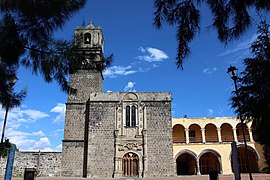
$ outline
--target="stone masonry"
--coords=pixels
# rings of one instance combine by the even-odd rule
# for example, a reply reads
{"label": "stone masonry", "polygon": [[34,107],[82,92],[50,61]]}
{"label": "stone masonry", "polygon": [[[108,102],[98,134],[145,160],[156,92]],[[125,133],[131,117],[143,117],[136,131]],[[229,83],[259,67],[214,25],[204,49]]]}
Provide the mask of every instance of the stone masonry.
{"label": "stone masonry", "polygon": [[103,44],[104,42],[101,27],[96,28],[91,24],[82,28],[76,28],[75,33],[75,45],[78,49],[79,54],[85,55],[80,68],[70,74],[70,86],[78,92],[69,94],[66,109],[66,115],[63,146],[61,176],[82,177],[110,178],[131,177],[135,176],[141,177],[171,176],[174,174],[173,153],[173,148],[171,123],[171,94],[164,92],[151,92],[147,93],[137,92],[102,92],[102,83],[103,79],[101,66],[103,63]]}
{"label": "stone masonry", "polygon": [[[61,176],[61,163],[62,159],[61,152],[29,152],[25,151],[25,152],[16,151],[13,169],[13,176],[16,177],[23,177],[24,175],[25,168],[35,168],[37,173],[35,174],[38,176],[44,177],[53,176]],[[0,158],[0,168],[1,166],[0,173],[0,177],[5,175],[5,171],[7,158]]]}

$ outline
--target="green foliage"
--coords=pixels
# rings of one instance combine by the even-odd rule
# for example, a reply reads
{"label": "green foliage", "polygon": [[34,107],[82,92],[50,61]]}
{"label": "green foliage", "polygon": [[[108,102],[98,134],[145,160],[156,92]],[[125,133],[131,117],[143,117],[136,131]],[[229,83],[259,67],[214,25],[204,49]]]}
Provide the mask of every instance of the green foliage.
{"label": "green foliage", "polygon": [[26,88],[21,91],[18,93],[14,92],[14,88],[15,82],[8,81],[8,83],[4,84],[4,90],[3,88],[0,92],[0,101],[3,109],[4,108],[11,108],[15,107],[20,106],[21,102],[26,96],[27,90]]}
{"label": "green foliage", "polygon": [[[4,75],[0,81],[0,86],[4,86],[11,73],[16,75],[16,71],[20,65],[30,68],[36,74],[41,74],[46,82],[57,81],[63,91],[68,92],[68,82],[66,78],[69,70],[71,56],[67,58],[68,53],[70,55],[72,42],[62,41],[53,39],[53,32],[58,29],[63,27],[66,21],[86,4],[86,0],[48,0],[44,1],[40,0],[4,0],[0,2],[0,11],[1,15],[0,26],[0,72]],[[6,70],[11,72],[5,72]]]}
{"label": "green foliage", "polygon": [[7,138],[4,143],[0,143],[0,157],[7,157],[8,154],[10,150],[11,146],[11,144]]}
{"label": "green foliage", "polygon": [[[10,73],[16,75],[16,71],[20,65],[25,67],[31,69],[34,74],[40,74],[44,79],[48,83],[55,81],[60,85],[62,91],[67,92],[75,92],[69,86],[67,77],[70,72],[74,71],[83,64],[86,63],[85,55],[81,53],[80,49],[74,45],[74,41],[70,41],[55,39],[53,37],[53,32],[62,27],[69,18],[85,5],[86,0],[49,0],[45,1],[37,0],[5,0],[0,2],[0,10],[2,17],[0,24],[0,73],[3,71],[2,82],[0,78],[0,86],[3,86],[4,82],[8,79],[8,73],[5,69],[10,69]],[[102,70],[110,64],[113,56],[112,55],[107,58],[103,58],[103,63],[99,66]]]}
{"label": "green foliage", "polygon": [[183,60],[189,56],[190,52],[189,43],[192,41],[199,31],[200,27],[200,13],[199,8],[202,3],[206,3],[212,13],[212,27],[217,30],[218,34],[218,38],[221,42],[226,44],[228,42],[238,38],[247,31],[251,24],[251,18],[250,14],[248,10],[254,8],[259,12],[266,12],[266,13],[270,11],[270,0],[155,0],[155,6],[156,10],[154,13],[154,24],[157,28],[161,28],[163,23],[167,23],[172,26],[177,25],[177,37],[178,43],[176,63],[177,63],[177,68],[183,68]]}
{"label": "green foliage", "polygon": [[[5,70],[7,71],[3,71],[3,68],[0,68],[0,74],[3,75],[3,77],[1,76],[0,80],[1,84],[0,83],[1,88],[0,93],[0,102],[2,106],[6,111],[5,112],[4,124],[3,125],[1,140],[1,147],[3,142],[6,125],[8,112],[9,110],[20,105],[22,101],[26,96],[27,91],[26,88],[22,90],[22,91],[18,93],[14,92],[14,86],[16,82],[17,79],[16,74],[16,70],[12,71],[10,71],[10,69]],[[3,64],[1,63],[0,63],[1,66]],[[9,67],[8,65],[7,68]]]}
{"label": "green foliage", "polygon": [[252,126],[254,133],[255,140],[265,145],[270,146],[270,132],[268,128],[270,127],[270,63],[270,35],[269,26],[264,20],[260,25],[258,29],[258,36],[256,41],[252,44],[251,49],[254,56],[253,58],[248,58],[244,60],[245,69],[242,73],[242,77],[238,79],[239,87],[239,100],[241,108],[241,112],[239,112],[237,101],[237,97],[234,96],[232,99],[232,107],[236,109],[236,112],[241,114],[246,117],[252,117]]}
{"label": "green foliage", "polygon": [[54,79],[60,86],[63,91],[68,92],[69,89],[67,77],[70,67],[74,65],[74,56],[72,53],[74,49],[71,42],[64,41],[53,39],[53,32],[58,29],[63,27],[66,21],[86,4],[86,0],[2,0],[0,3],[0,88],[0,103],[6,110],[1,140],[1,143],[3,143],[5,128],[9,109],[20,105],[22,100],[26,95],[26,89],[24,89],[18,93],[14,92],[14,88],[17,78],[17,70],[21,65],[31,69],[36,74],[40,74],[46,82],[52,82]]}

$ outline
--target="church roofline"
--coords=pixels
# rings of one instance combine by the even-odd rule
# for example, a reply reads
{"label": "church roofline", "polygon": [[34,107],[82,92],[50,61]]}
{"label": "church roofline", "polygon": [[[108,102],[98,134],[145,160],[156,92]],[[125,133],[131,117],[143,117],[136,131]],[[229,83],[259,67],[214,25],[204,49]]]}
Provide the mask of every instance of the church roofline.
{"label": "church roofline", "polygon": [[151,102],[156,101],[172,101],[171,93],[169,92],[102,92],[98,93],[91,93],[90,96],[90,100],[93,101],[100,101],[104,102],[105,101],[120,101],[124,100],[124,96],[129,93],[132,93],[137,95],[138,97],[137,101],[147,101]]}

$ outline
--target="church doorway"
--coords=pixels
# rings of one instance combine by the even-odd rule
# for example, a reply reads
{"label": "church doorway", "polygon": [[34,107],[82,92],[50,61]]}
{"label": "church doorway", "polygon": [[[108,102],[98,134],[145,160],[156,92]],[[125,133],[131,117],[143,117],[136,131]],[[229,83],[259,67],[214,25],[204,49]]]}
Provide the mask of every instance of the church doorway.
{"label": "church doorway", "polygon": [[135,177],[139,176],[139,158],[137,154],[133,153],[128,153],[123,156],[122,165],[122,175],[125,177]]}
{"label": "church doorway", "polygon": [[217,172],[220,173],[221,167],[220,169],[220,164],[218,158],[216,154],[212,152],[207,152],[201,156],[199,162],[200,166],[200,170],[201,174],[210,174],[208,173],[215,171],[213,172]]}
{"label": "church doorway", "polygon": [[182,154],[176,159],[177,171],[177,175],[196,175],[197,172],[196,161],[195,157],[194,157],[188,153],[184,153]]}

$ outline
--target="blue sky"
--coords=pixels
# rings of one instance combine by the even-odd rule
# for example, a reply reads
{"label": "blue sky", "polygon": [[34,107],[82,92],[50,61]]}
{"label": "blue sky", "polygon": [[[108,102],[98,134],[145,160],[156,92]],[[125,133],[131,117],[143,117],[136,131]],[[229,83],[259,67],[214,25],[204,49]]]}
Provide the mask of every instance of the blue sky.
{"label": "blue sky", "polygon": [[[172,93],[172,117],[182,117],[186,115],[190,117],[201,117],[234,116],[233,110],[230,109],[229,100],[232,89],[232,83],[226,72],[230,64],[237,66],[239,69],[243,69],[242,62],[243,58],[251,56],[249,52],[250,43],[256,38],[256,30],[253,26],[242,38],[225,46],[218,41],[216,32],[207,26],[212,25],[208,8],[202,6],[201,25],[201,31],[191,44],[191,54],[184,63],[184,71],[177,70],[175,62],[177,44],[175,27],[164,26],[160,31],[153,26],[153,15],[154,9],[152,0],[89,0],[85,8],[68,21],[62,30],[56,31],[55,36],[64,39],[72,39],[75,26],[81,26],[84,20],[87,26],[92,19],[94,26],[102,25],[105,41],[105,56],[114,54],[114,61],[111,67],[104,72],[103,91],[129,91],[152,92],[167,91]],[[63,137],[65,106],[67,99],[67,94],[61,92],[60,87],[55,83],[47,84],[38,76],[32,75],[31,71],[26,69],[20,69],[19,74],[18,88],[28,87],[28,94],[21,107],[14,109],[9,113],[6,132],[6,136],[21,150],[33,150],[60,151]],[[0,119],[4,117],[3,109],[0,113]]]}

